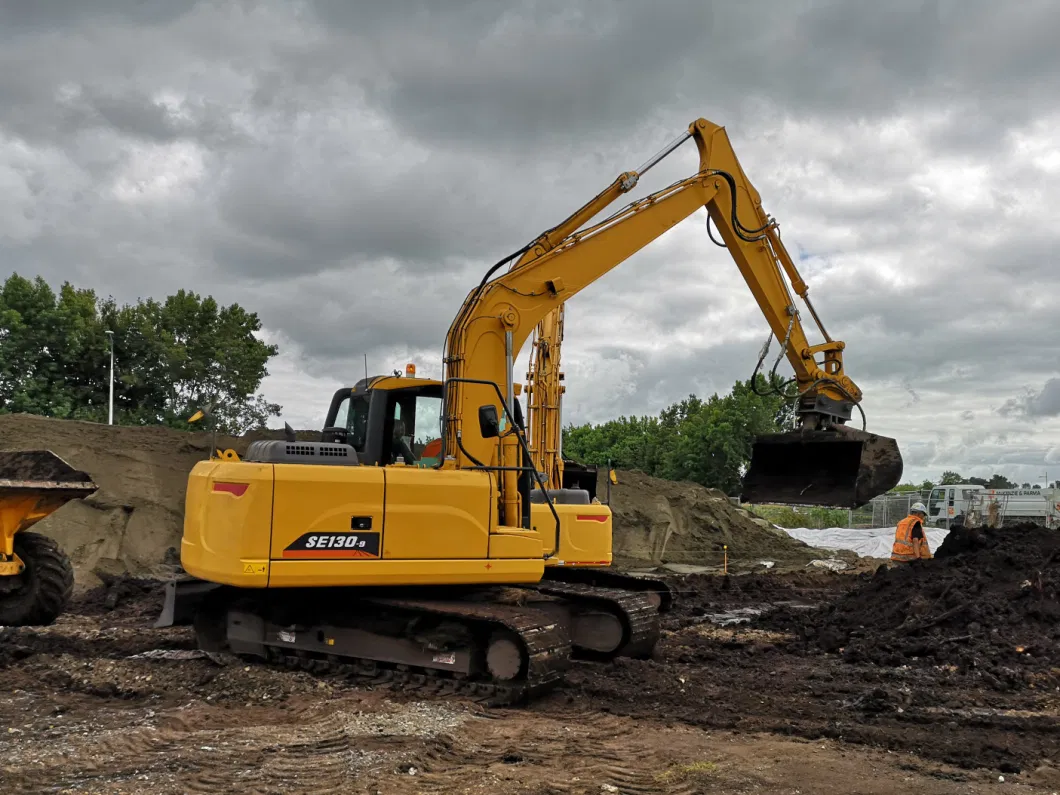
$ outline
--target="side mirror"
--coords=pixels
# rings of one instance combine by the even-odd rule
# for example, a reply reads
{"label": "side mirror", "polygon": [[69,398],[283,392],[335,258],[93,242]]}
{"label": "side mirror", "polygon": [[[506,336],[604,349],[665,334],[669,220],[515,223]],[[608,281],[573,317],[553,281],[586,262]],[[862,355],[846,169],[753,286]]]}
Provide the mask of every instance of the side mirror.
{"label": "side mirror", "polygon": [[486,439],[498,437],[500,433],[500,426],[497,408],[492,404],[487,404],[479,407],[479,421],[481,436]]}

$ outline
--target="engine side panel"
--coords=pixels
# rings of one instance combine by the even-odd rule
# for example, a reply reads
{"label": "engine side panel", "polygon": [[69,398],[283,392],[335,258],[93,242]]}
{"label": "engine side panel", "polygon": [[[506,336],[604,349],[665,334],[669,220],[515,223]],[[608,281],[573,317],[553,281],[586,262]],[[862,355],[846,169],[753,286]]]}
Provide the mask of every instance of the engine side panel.
{"label": "engine side panel", "polygon": [[384,545],[384,469],[377,467],[324,466],[290,464],[275,464],[275,494],[270,557],[274,560],[346,560],[367,563],[381,558]]}

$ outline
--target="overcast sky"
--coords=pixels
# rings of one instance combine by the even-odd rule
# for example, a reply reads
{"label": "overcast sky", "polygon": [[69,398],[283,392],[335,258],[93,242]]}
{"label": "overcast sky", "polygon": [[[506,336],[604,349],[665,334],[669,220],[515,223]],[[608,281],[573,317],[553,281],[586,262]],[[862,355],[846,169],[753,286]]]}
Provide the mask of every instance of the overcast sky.
{"label": "overcast sky", "polygon": [[[178,0],[6,0],[0,4],[0,249],[6,269],[89,287],[124,302],[188,287],[255,310],[281,351],[263,388],[295,427],[319,427],[333,390],[362,376],[364,353],[373,372],[417,363],[420,374],[439,376],[442,339],[461,300],[486,268],[568,214],[625,170],[635,168],[701,116],[723,125],[800,267],[828,332],[846,342],[847,373],[862,387],[870,431],[898,437],[909,478],[936,477],[945,469],[1038,482],[1060,478],[1060,324],[1057,317],[1059,230],[1051,216],[1060,201],[1060,49],[1060,3],[960,0],[865,2],[656,0],[469,1],[182,2]],[[768,328],[730,257],[707,240],[702,210],[569,302],[566,341],[567,419],[577,423],[655,412],[690,393],[708,395],[750,375]],[[698,160],[690,143],[641,181],[637,196],[694,172]]]}

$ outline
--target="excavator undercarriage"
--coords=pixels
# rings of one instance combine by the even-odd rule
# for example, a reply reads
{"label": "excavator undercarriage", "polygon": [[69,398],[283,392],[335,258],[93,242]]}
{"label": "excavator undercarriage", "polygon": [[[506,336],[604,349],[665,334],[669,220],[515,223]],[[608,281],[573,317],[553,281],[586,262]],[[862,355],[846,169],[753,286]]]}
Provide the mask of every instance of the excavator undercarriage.
{"label": "excavator undercarriage", "polygon": [[193,623],[201,650],[228,653],[320,673],[338,673],[369,681],[386,681],[420,686],[428,690],[480,696],[495,704],[517,704],[543,693],[560,681],[570,659],[604,661],[620,657],[649,657],[660,635],[659,606],[648,594],[548,579],[531,586],[388,588],[285,589],[253,593],[192,579],[167,583],[166,605],[156,627]]}

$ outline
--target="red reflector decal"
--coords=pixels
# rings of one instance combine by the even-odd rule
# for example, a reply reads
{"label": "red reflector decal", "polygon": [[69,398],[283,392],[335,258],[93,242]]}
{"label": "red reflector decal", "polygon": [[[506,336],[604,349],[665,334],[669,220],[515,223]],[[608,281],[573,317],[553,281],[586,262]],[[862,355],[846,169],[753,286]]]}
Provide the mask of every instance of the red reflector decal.
{"label": "red reflector decal", "polygon": [[577,518],[578,521],[595,521],[605,523],[608,519],[608,515],[578,515]]}
{"label": "red reflector decal", "polygon": [[247,491],[249,484],[245,483],[221,482],[214,482],[213,487],[213,492],[228,493],[238,497],[241,496]]}

